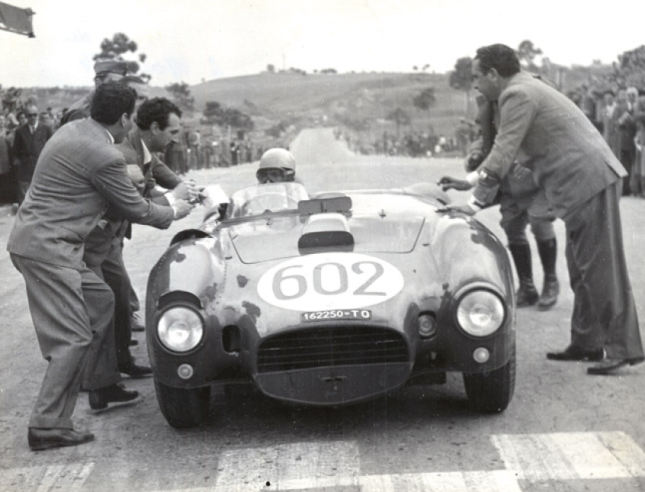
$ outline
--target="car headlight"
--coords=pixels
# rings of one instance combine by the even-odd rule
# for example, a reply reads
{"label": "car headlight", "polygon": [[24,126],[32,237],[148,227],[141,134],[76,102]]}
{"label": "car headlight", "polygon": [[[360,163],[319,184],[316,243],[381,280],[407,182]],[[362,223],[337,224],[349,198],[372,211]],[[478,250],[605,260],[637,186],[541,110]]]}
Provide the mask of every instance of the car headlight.
{"label": "car headlight", "polygon": [[162,314],[157,323],[157,331],[159,339],[164,346],[170,350],[178,352],[186,352],[192,350],[199,344],[203,337],[204,329],[202,319],[198,313],[191,308],[183,307],[171,307]]}
{"label": "car headlight", "polygon": [[505,318],[505,308],[500,298],[492,292],[485,290],[475,290],[463,296],[459,302],[457,309],[457,319],[459,324],[464,331],[470,335],[478,337],[482,337],[490,335],[500,328]]}

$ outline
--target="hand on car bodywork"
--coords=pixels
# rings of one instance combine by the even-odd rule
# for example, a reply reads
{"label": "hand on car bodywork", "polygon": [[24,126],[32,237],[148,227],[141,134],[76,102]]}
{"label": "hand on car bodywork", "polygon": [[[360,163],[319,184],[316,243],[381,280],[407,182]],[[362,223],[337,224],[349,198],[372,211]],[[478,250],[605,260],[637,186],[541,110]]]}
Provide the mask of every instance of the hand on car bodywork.
{"label": "hand on car bodywork", "polygon": [[464,179],[460,179],[449,176],[444,176],[439,180],[437,184],[441,187],[442,191],[447,191],[453,189],[460,191],[465,191],[471,189],[472,185],[468,181]]}
{"label": "hand on car bodywork", "polygon": [[174,213],[174,220],[179,220],[185,217],[190,214],[190,212],[194,209],[194,205],[189,203],[186,200],[180,199],[175,201],[175,202],[172,206]]}
{"label": "hand on car bodywork", "polygon": [[466,203],[464,204],[447,205],[443,207],[437,208],[436,213],[443,213],[456,211],[457,212],[461,212],[467,215],[472,216],[476,213],[476,210]]}

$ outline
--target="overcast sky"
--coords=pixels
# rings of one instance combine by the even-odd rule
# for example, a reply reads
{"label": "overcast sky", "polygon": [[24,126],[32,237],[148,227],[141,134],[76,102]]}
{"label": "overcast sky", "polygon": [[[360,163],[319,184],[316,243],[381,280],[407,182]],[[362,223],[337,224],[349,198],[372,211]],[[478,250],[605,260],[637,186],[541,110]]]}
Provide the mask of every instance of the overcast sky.
{"label": "overcast sky", "polygon": [[280,68],[297,67],[312,73],[314,69],[334,68],[340,72],[357,71],[411,71],[413,66],[431,65],[430,71],[443,72],[451,70],[458,57],[473,56],[478,46],[500,42],[516,48],[523,39],[530,39],[555,63],[589,65],[595,58],[605,62],[616,61],[618,54],[645,44],[645,0],[612,0],[601,5],[577,0],[541,0],[526,2],[515,0],[143,0],[2,0],[9,4],[34,10],[35,40],[0,30],[0,83],[4,86],[76,86],[92,84],[92,56],[98,52],[101,41],[117,32],[123,32],[138,43],[140,51],[149,56],[142,69],[153,76],[152,85],[161,85],[181,81],[193,84],[210,79],[257,73],[266,69],[268,63]]}

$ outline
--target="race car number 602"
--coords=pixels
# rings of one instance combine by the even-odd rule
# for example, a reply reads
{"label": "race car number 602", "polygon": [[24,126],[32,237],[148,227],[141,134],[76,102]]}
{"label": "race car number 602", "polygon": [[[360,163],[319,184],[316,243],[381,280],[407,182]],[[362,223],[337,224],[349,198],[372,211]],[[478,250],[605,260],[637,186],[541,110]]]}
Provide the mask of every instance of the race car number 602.
{"label": "race car number 602", "polygon": [[257,285],[258,295],[269,304],[285,309],[297,311],[316,311],[346,309],[357,309],[381,303],[392,298],[402,290],[404,283],[403,275],[397,268],[382,259],[358,253],[323,253],[294,258],[275,266],[263,274]]}

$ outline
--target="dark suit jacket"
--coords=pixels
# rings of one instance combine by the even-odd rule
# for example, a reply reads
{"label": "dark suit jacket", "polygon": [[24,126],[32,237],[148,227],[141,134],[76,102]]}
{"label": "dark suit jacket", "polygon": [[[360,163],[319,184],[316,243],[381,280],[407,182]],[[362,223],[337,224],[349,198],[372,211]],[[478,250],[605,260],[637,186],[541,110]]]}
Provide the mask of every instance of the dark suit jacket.
{"label": "dark suit jacket", "polygon": [[544,190],[555,215],[563,218],[576,207],[594,196],[625,175],[626,171],[614,155],[603,138],[580,109],[564,95],[528,74],[522,72],[512,77],[500,96],[499,101],[501,120],[493,148],[481,167],[480,179],[474,191],[474,197],[480,202],[489,203],[496,194],[502,179],[509,173],[516,158],[532,170],[535,181]]}
{"label": "dark suit jacket", "polygon": [[65,267],[78,269],[82,268],[85,241],[90,233],[97,225],[110,204],[130,221],[162,228],[169,227],[175,216],[171,207],[154,204],[143,198],[133,185],[127,174],[124,158],[111,142],[107,130],[92,119],[83,119],[66,125],[55,133],[41,154],[27,197],[19,209],[7,246],[8,252],[24,257]]}
{"label": "dark suit jacket", "polygon": [[13,146],[13,152],[14,158],[18,160],[18,180],[27,182],[31,181],[39,157],[48,140],[52,137],[53,131],[51,127],[39,123],[33,135],[28,124],[23,125],[16,130]]}
{"label": "dark suit jacket", "polygon": [[[160,205],[168,206],[169,203],[162,193],[158,192],[154,187],[157,183],[164,188],[172,189],[183,181],[154,155],[152,155],[152,161],[144,166],[144,154],[140,131],[135,127],[122,143],[115,146],[123,155],[127,166],[138,166],[144,177],[142,182],[133,181],[134,185],[143,196]],[[90,266],[100,266],[107,257],[112,247],[119,247],[124,237],[131,238],[131,229],[130,224],[118,210],[111,207],[105,215],[105,219],[100,222],[87,238],[84,259],[85,263]]]}
{"label": "dark suit jacket", "polygon": [[[159,195],[154,193],[154,187],[157,185],[169,190],[173,189],[181,183],[182,179],[165,164],[155,155],[151,153],[151,159],[150,163],[144,164],[144,152],[140,130],[135,128],[129,132],[125,139],[121,144],[117,145],[117,149],[123,153],[127,164],[137,164],[145,177],[145,181],[143,195],[151,197],[156,202]],[[167,203],[164,197],[158,203]]]}

